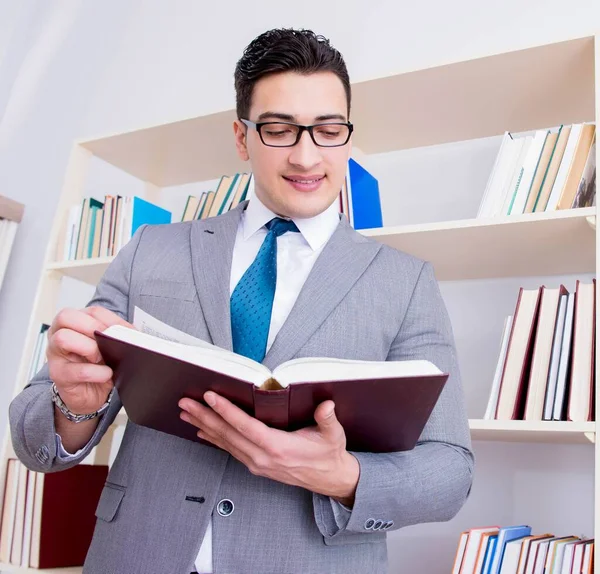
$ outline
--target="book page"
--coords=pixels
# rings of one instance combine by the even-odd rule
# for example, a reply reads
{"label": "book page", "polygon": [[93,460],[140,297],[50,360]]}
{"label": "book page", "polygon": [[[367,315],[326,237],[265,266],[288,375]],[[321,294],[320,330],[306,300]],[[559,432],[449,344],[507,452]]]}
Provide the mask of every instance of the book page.
{"label": "book page", "polygon": [[283,388],[296,382],[309,382],[387,378],[398,377],[427,376],[435,375],[443,373],[432,363],[424,360],[390,361],[367,361],[318,357],[307,357],[292,360],[282,364],[273,371],[273,375]]}
{"label": "book page", "polygon": [[140,331],[166,340],[193,346],[207,348],[218,351],[226,352],[228,351],[179,330],[159,320],[136,306],[134,309],[133,326]]}
{"label": "book page", "polygon": [[271,371],[263,365],[249,358],[206,342],[166,324],[140,309],[136,307],[134,311],[133,325],[135,329],[118,325],[113,325],[104,331],[105,335],[146,349],[173,357],[183,361],[210,369],[259,386],[271,377]]}

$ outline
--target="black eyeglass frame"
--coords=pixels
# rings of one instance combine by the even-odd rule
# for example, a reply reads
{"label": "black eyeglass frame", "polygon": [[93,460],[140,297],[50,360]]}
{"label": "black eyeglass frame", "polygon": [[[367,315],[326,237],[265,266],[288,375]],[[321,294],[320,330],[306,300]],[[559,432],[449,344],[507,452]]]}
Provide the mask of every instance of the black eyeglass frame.
{"label": "black eyeglass frame", "polygon": [[[281,121],[261,122],[253,122],[246,119],[240,118],[241,122],[257,131],[264,146],[278,148],[293,147],[298,144],[304,131],[308,131],[312,141],[318,147],[328,148],[341,147],[347,144],[353,132],[354,127],[351,122],[327,122],[311,125],[302,125],[290,122]],[[272,125],[283,125],[293,126],[299,128],[294,143],[285,145],[276,145],[265,143],[261,131],[263,126]],[[336,125],[348,127],[348,136],[344,143],[329,145],[323,145],[316,142],[312,129],[323,126],[334,126]]]}

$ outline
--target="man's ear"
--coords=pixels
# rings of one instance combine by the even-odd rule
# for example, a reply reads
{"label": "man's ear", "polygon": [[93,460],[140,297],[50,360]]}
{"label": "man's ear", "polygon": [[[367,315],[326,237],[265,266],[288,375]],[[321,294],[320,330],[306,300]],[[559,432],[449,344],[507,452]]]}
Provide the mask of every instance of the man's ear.
{"label": "man's ear", "polygon": [[238,120],[235,120],[233,126],[236,146],[238,155],[242,161],[249,161],[249,156],[247,146],[247,127]]}

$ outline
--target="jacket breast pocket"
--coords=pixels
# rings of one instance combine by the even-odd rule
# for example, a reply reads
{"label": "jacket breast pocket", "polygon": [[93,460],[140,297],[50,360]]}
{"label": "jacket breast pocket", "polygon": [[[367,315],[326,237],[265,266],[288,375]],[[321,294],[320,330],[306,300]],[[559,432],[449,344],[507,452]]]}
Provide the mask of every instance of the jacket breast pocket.
{"label": "jacket breast pocket", "polygon": [[101,494],[97,507],[95,515],[98,518],[106,522],[112,522],[114,519],[121,504],[126,491],[126,487],[107,482],[106,482]]}
{"label": "jacket breast pocket", "polygon": [[156,297],[188,301],[194,301],[196,294],[195,284],[191,283],[186,283],[160,279],[154,279],[144,283],[140,290],[140,297]]}

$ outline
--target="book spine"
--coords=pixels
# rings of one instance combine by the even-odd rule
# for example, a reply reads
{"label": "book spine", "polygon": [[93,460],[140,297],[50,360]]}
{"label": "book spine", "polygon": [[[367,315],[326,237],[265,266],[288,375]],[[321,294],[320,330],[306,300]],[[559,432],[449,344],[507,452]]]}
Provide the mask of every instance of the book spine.
{"label": "book spine", "polygon": [[277,390],[263,390],[254,388],[254,403],[255,417],[262,422],[271,427],[283,430],[288,429],[289,419],[289,389]]}

